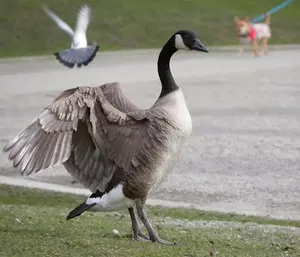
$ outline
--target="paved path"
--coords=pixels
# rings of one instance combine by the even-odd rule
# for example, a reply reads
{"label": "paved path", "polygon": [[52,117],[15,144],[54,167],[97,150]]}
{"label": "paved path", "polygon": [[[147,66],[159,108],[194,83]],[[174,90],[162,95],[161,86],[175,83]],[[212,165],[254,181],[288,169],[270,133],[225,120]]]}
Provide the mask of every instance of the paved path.
{"label": "paved path", "polygon": [[[160,203],[194,205],[199,208],[209,210],[226,211],[285,218],[300,219],[300,61],[300,50],[271,51],[268,57],[253,58],[250,53],[241,58],[236,57],[233,53],[220,52],[205,54],[180,53],[173,57],[171,67],[175,78],[184,91],[193,119],[193,134],[189,140],[174,171],[162,186],[151,197],[155,199],[169,201]],[[156,68],[157,51],[139,51],[116,53],[99,53],[95,61],[89,67],[78,70],[68,70],[52,59],[46,58],[0,61],[0,148],[30,122],[53,98],[59,91],[72,87],[116,81],[120,81],[125,91],[134,103],[143,108],[150,107],[157,97],[160,91]],[[60,166],[26,179],[48,182],[73,187],[78,187]],[[6,155],[0,152],[0,175],[14,177],[19,175],[12,170]]]}

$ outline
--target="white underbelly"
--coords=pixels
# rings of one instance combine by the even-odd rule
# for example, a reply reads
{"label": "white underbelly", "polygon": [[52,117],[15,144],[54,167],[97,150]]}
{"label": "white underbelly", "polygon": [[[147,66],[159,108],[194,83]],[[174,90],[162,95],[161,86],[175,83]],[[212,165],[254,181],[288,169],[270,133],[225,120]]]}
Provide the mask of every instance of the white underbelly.
{"label": "white underbelly", "polygon": [[87,204],[91,204],[95,203],[96,205],[90,209],[93,211],[107,212],[120,210],[125,209],[126,209],[133,206],[134,204],[133,200],[130,199],[124,196],[123,191],[123,185],[119,184],[119,185],[107,193],[105,194],[100,198],[89,198],[86,202]]}

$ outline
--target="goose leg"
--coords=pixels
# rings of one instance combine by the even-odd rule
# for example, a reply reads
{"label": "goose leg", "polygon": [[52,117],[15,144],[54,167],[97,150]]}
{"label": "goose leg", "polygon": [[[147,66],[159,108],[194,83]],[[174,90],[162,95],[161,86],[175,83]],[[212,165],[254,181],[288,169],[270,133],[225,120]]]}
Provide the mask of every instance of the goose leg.
{"label": "goose leg", "polygon": [[132,224],[133,237],[135,240],[142,241],[149,241],[150,239],[140,231],[139,225],[134,211],[133,207],[129,207],[131,208],[128,208],[129,213],[131,218]]}
{"label": "goose leg", "polygon": [[175,245],[175,243],[162,239],[158,236],[158,234],[152,226],[148,219],[147,215],[144,209],[144,204],[140,201],[138,200],[136,203],[137,212],[139,217],[143,223],[147,230],[149,234],[150,240],[153,242],[170,245]]}

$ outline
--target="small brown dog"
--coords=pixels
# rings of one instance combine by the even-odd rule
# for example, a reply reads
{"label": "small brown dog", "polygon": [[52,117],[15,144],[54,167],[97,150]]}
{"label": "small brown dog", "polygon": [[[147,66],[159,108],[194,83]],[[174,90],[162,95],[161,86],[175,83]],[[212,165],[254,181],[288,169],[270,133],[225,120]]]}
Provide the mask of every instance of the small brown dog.
{"label": "small brown dog", "polygon": [[265,21],[264,23],[260,23],[252,24],[249,22],[249,17],[242,18],[236,17],[234,19],[238,36],[240,43],[239,51],[238,52],[238,57],[239,55],[240,57],[244,50],[244,46],[248,44],[252,44],[253,55],[257,56],[261,55],[261,54],[259,50],[259,45],[261,45],[262,51],[262,53],[266,55],[268,51],[268,43],[270,36],[271,38],[270,19],[270,15],[266,13],[265,18],[266,16]]}

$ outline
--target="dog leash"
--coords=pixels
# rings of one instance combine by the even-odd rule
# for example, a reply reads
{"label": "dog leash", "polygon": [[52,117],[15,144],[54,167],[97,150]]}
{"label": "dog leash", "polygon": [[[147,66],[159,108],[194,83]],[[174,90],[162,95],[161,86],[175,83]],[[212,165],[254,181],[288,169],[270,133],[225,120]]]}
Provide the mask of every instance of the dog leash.
{"label": "dog leash", "polygon": [[[293,0],[287,0],[274,7],[267,12],[270,16],[271,15],[275,13],[281,9],[285,7],[291,3],[295,1]],[[251,20],[251,23],[254,23],[265,19],[265,14],[262,14],[258,16]]]}

